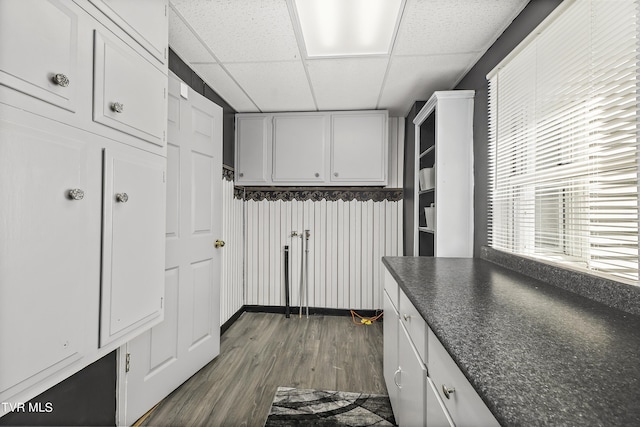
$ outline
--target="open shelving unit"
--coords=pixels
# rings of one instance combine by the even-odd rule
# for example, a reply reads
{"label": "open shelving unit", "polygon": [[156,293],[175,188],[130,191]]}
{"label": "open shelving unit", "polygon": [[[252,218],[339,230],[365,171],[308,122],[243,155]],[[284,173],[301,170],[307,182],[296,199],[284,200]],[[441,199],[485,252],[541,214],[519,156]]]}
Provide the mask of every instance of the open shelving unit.
{"label": "open shelving unit", "polygon": [[[414,253],[420,256],[459,257],[473,257],[473,118],[473,103],[474,91],[436,91],[414,119],[416,148],[415,181],[415,224]],[[419,177],[420,171],[425,168],[433,168],[435,172],[434,187],[421,189]],[[433,224],[427,222],[425,208],[434,207]]]}

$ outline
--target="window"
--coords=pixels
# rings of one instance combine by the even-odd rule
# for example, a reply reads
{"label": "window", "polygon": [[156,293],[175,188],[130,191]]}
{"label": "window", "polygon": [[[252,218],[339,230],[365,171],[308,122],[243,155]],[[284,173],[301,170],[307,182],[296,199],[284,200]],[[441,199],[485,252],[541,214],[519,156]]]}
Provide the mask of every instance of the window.
{"label": "window", "polygon": [[541,26],[489,74],[489,245],[497,249],[591,271],[628,282],[638,283],[639,198],[638,193],[638,92],[638,0],[578,0],[564,2]]}

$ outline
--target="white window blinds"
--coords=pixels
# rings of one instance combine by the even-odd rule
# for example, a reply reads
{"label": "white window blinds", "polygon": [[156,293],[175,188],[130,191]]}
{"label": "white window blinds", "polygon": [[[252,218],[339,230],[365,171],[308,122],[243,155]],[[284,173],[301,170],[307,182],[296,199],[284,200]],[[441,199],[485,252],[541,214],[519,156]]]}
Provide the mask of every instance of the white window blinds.
{"label": "white window blinds", "polygon": [[637,0],[579,0],[561,5],[561,10],[546,21],[489,75],[489,245],[497,249],[610,275],[620,280],[638,282],[638,202],[638,37]]}

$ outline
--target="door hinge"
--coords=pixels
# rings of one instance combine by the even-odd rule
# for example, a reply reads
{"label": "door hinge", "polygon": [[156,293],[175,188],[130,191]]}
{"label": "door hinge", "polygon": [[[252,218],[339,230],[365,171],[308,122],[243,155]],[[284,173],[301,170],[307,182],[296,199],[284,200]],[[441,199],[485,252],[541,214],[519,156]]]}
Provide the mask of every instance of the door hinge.
{"label": "door hinge", "polygon": [[162,310],[163,306],[163,297],[161,297],[160,300],[160,307]]}
{"label": "door hinge", "polygon": [[129,372],[130,370],[130,353],[128,353],[126,354],[125,363],[125,372]]}

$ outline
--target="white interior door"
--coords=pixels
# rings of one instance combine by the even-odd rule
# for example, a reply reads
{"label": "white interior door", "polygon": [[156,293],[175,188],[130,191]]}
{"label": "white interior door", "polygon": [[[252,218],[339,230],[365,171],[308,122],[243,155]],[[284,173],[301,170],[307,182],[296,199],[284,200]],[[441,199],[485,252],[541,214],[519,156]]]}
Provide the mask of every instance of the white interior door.
{"label": "white interior door", "polygon": [[165,318],[163,322],[128,343],[126,349],[120,348],[121,372],[125,371],[126,360],[125,351],[129,356],[129,371],[124,374],[125,382],[119,384],[119,422],[130,425],[162,399],[219,354],[220,311],[219,290],[221,252],[225,248],[215,248],[215,242],[221,235],[222,108],[192,91],[171,74],[169,81],[166,252],[165,283]]}

